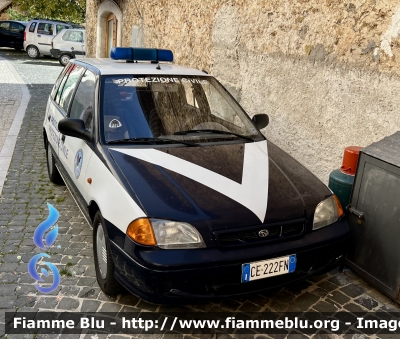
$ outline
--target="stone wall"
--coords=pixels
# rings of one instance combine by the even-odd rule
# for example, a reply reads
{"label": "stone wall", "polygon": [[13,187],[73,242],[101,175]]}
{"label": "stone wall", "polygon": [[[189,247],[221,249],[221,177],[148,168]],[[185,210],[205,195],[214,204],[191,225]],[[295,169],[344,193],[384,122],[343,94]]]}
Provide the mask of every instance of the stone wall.
{"label": "stone wall", "polygon": [[[400,129],[400,61],[400,0],[365,0],[361,1],[325,0],[298,0],[294,1],[260,0],[205,1],[197,0],[119,0],[118,4],[122,12],[122,46],[132,45],[132,25],[140,25],[140,43],[146,47],[172,48],[177,63],[206,70],[217,77],[227,87],[249,114],[266,113],[270,115],[270,125],[263,131],[268,138],[293,156],[326,182],[330,171],[340,166],[344,147],[350,145],[364,146]],[[95,56],[97,10],[101,1],[88,0],[87,26],[89,55]]]}

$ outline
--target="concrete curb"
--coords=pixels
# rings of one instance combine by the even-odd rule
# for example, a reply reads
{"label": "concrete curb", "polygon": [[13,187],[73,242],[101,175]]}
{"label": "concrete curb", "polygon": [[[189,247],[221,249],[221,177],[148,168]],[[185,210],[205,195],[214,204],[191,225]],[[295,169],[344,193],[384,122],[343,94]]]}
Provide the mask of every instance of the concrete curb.
{"label": "concrete curb", "polygon": [[26,109],[28,104],[30,100],[30,96],[28,88],[26,84],[12,65],[7,59],[0,57],[0,60],[4,61],[20,87],[22,92],[22,98],[11,126],[5,141],[2,149],[0,153],[0,195],[2,192],[3,186],[6,178],[11,161],[17,139],[25,114]]}

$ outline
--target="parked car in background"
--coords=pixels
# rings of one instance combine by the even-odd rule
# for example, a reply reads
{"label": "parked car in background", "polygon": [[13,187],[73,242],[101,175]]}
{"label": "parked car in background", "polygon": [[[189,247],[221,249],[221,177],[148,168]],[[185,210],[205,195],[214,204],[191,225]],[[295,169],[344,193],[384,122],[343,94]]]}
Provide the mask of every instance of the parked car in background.
{"label": "parked car in background", "polygon": [[27,52],[28,56],[35,59],[39,57],[41,54],[51,56],[51,43],[54,37],[63,29],[72,28],[77,25],[61,21],[46,20],[36,19],[32,19],[28,24],[25,30],[23,49]]}
{"label": "parked car in background", "polygon": [[61,65],[66,66],[70,59],[76,58],[80,58],[85,57],[86,53],[86,38],[84,29],[78,29],[72,28],[70,29],[65,29],[59,32],[57,36],[53,38],[52,43],[51,42],[52,47],[50,51],[52,56],[58,59]]}
{"label": "parked car in background", "polygon": [[0,47],[10,47],[19,50],[23,49],[24,36],[24,32],[28,22],[20,21],[6,20],[8,21],[0,21]]}

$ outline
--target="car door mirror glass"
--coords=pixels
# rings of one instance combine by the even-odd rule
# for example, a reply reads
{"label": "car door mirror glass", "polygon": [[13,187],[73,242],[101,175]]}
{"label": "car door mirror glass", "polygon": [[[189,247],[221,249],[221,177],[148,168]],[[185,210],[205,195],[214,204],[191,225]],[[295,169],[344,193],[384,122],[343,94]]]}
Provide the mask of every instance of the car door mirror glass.
{"label": "car door mirror glass", "polygon": [[85,128],[85,124],[83,120],[79,119],[65,118],[61,120],[60,120],[58,124],[58,128],[60,132],[64,135],[78,138],[88,142],[91,140],[91,132]]}
{"label": "car door mirror glass", "polygon": [[269,116],[266,114],[257,114],[253,116],[252,120],[256,127],[260,130],[266,127],[269,123]]}

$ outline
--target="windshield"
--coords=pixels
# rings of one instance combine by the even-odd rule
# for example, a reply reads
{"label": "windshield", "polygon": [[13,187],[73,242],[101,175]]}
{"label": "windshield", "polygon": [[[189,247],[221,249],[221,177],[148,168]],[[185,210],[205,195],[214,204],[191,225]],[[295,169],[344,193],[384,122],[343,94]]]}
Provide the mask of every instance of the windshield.
{"label": "windshield", "polygon": [[199,142],[240,139],[261,140],[262,136],[254,126],[246,114],[217,81],[211,77],[185,76],[162,77],[156,76],[136,76],[116,75],[116,76],[102,76],[101,115],[101,130],[105,142],[109,143],[128,139],[165,138],[176,140],[189,140],[195,142]]}

